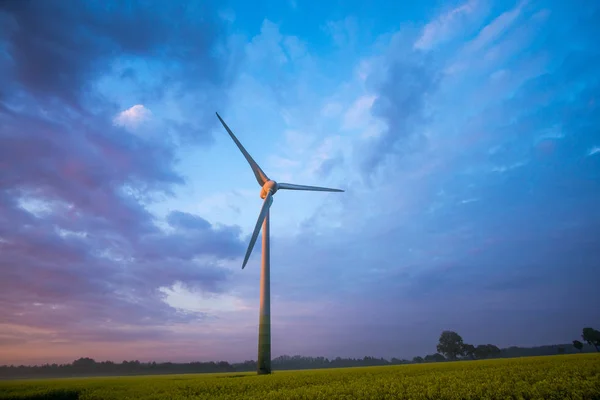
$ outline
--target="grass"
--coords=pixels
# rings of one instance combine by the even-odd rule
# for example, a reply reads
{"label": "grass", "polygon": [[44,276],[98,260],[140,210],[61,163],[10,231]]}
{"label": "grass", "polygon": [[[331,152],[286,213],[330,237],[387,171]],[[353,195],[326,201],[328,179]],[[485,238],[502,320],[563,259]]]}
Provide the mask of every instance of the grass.
{"label": "grass", "polygon": [[468,361],[412,365],[293,371],[276,371],[272,376],[258,376],[253,373],[167,375],[124,377],[68,378],[62,379],[0,382],[0,399],[90,399],[281,399],[595,399],[600,400],[600,354],[595,354],[569,355],[476,361]]}

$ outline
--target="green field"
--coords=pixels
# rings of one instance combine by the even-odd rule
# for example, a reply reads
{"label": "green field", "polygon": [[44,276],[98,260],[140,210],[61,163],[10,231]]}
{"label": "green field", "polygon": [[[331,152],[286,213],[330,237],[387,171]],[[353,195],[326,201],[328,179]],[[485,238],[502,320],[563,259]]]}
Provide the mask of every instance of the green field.
{"label": "green field", "polygon": [[270,376],[258,376],[252,373],[224,374],[167,375],[127,377],[71,378],[67,379],[12,381],[0,382],[0,399],[205,399],[600,399],[600,355],[596,354],[569,355],[478,361],[465,361],[430,364],[276,372]]}

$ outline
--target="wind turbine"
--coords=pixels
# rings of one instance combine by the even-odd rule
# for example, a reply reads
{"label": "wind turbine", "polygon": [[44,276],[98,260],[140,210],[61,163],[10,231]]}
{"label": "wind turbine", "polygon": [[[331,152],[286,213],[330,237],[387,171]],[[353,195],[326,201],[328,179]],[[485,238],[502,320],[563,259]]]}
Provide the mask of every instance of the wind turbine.
{"label": "wind turbine", "polygon": [[274,194],[280,189],[287,190],[319,191],[332,192],[343,192],[343,190],[329,188],[276,182],[270,179],[253,159],[217,112],[216,115],[249,164],[261,189],[260,196],[264,201],[242,264],[242,270],[246,266],[262,226],[262,252],[260,286],[259,328],[257,374],[271,374],[271,334],[270,311],[270,243],[269,210],[272,203]]}

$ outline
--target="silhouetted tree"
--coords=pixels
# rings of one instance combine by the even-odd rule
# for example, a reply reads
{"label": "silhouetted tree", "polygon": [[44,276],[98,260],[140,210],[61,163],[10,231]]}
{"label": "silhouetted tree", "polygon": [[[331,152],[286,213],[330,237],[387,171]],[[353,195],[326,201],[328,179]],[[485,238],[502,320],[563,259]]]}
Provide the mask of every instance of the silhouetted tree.
{"label": "silhouetted tree", "polygon": [[599,352],[598,346],[600,346],[600,331],[594,329],[590,327],[587,327],[583,329],[582,334],[582,339],[588,343],[589,344],[594,346],[597,352],[598,350]]}
{"label": "silhouetted tree", "polygon": [[455,332],[451,331],[443,331],[439,339],[439,343],[437,346],[437,351],[442,354],[446,356],[448,359],[455,360],[458,355],[463,355],[463,340],[461,336]]}
{"label": "silhouetted tree", "polygon": [[581,352],[583,348],[583,343],[578,340],[574,340],[573,342],[573,346],[578,350]]}
{"label": "silhouetted tree", "polygon": [[557,353],[560,354],[564,354],[565,352],[565,347],[561,346],[558,346],[557,349]]}
{"label": "silhouetted tree", "polygon": [[95,360],[87,357],[83,358],[80,358],[72,362],[72,369],[77,372],[90,372],[94,370],[96,366],[96,364]]}
{"label": "silhouetted tree", "polygon": [[468,357],[472,359],[475,357],[475,351],[476,349],[474,345],[468,344],[463,344],[463,354]]}
{"label": "silhouetted tree", "polygon": [[75,367],[88,367],[93,366],[96,364],[95,360],[87,357],[83,358],[80,358],[74,361],[73,361],[72,365]]}
{"label": "silhouetted tree", "polygon": [[412,359],[413,364],[414,363],[423,363],[424,361],[423,357],[417,356]]}
{"label": "silhouetted tree", "polygon": [[475,348],[475,352],[474,353],[475,357],[479,359],[483,359],[494,356],[500,353],[500,349],[496,346],[491,344],[487,344],[485,345],[479,345]]}
{"label": "silhouetted tree", "polygon": [[446,361],[446,359],[442,354],[436,353],[434,354],[433,354],[425,356],[424,361],[425,362],[441,362]]}

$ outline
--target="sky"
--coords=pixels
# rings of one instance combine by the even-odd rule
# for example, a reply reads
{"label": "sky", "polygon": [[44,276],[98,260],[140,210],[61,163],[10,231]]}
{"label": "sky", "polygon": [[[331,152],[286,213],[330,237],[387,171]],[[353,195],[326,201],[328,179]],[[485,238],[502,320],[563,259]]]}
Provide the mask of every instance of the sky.
{"label": "sky", "polygon": [[599,325],[600,209],[600,25],[600,3],[580,0],[558,1],[423,0],[419,2],[359,1],[205,1],[0,1],[0,364],[63,363],[85,356],[98,360],[193,361],[257,359],[260,244],[243,271],[240,266],[262,202],[252,171],[216,117],[217,111],[269,177],[282,182],[342,188],[345,193],[277,192],[271,211],[272,354],[281,355],[406,358],[433,353],[442,330],[455,330],[467,343],[527,346],[564,343],[580,338],[582,327]]}

